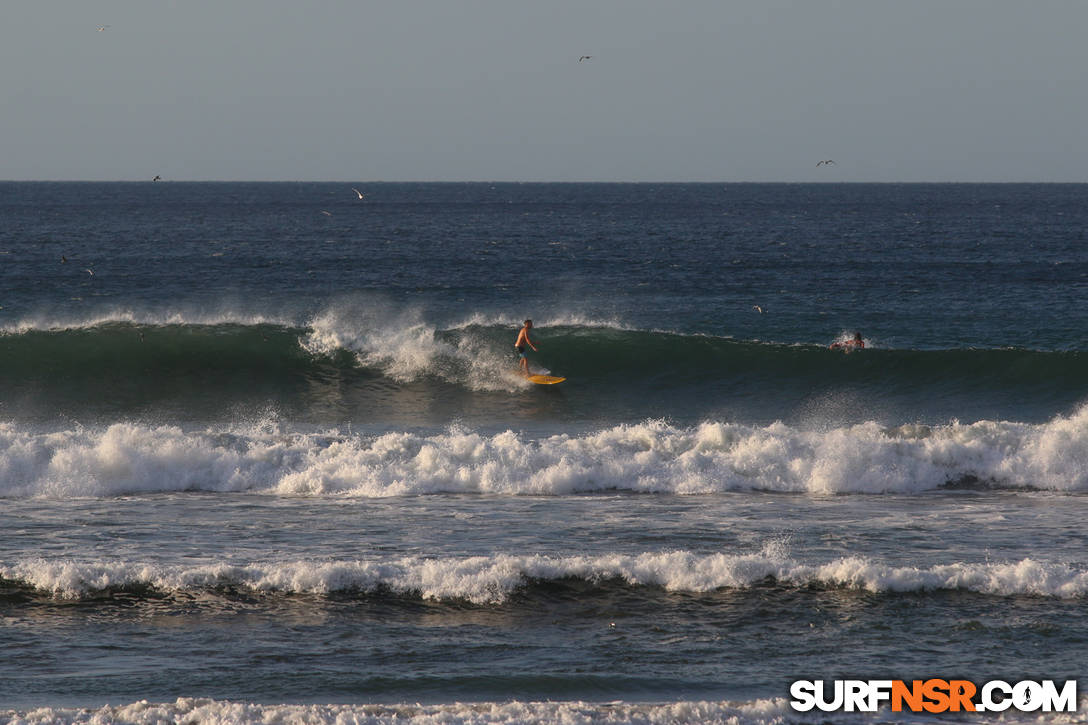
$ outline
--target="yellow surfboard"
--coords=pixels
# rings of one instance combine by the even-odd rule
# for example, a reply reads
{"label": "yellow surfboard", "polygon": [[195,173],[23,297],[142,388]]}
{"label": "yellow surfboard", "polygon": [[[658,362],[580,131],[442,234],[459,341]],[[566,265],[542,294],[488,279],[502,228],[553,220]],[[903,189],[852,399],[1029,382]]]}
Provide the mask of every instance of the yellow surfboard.
{"label": "yellow surfboard", "polygon": [[528,380],[536,384],[545,385],[551,385],[563,382],[567,378],[548,375],[535,374],[528,377]]}

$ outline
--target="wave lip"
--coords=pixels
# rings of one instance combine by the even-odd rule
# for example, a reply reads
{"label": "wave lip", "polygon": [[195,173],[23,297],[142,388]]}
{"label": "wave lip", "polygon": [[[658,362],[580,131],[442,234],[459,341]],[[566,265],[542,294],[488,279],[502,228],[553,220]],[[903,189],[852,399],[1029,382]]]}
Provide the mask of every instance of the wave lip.
{"label": "wave lip", "polygon": [[592,556],[496,555],[459,558],[408,557],[384,561],[290,561],[239,565],[223,563],[186,566],[141,563],[33,559],[0,566],[0,579],[63,599],[92,598],[106,592],[156,592],[243,591],[265,594],[298,595],[389,595],[437,601],[465,601],[478,605],[504,604],[513,593],[535,584],[573,579],[594,584],[618,582],[625,586],[701,594],[727,589],[742,590],[769,584],[794,588],[817,586],[889,594],[959,590],[990,596],[1036,596],[1066,599],[1088,596],[1088,572],[1065,564],[1029,559],[1000,563],[949,563],[926,567],[892,566],[859,555],[816,564],[799,561],[782,553],[778,544],[769,544],[761,552],[746,554],[697,554],[686,550]]}

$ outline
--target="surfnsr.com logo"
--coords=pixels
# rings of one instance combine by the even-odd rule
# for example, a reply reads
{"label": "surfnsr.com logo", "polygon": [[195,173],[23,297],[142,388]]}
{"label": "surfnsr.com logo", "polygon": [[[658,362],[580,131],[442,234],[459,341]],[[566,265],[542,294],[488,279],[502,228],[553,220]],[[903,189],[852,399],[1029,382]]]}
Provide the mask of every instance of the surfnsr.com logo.
{"label": "surfnsr.com logo", "polygon": [[875,712],[887,705],[894,712],[904,711],[933,713],[956,712],[1001,712],[1012,708],[1024,712],[1075,712],[1077,703],[1077,681],[1065,681],[1060,687],[1053,680],[1023,681],[1012,684],[998,680],[988,682],[979,687],[967,680],[949,680],[932,678],[927,680],[837,680],[826,687],[824,681],[796,681],[790,686],[791,706],[797,712],[819,711]]}

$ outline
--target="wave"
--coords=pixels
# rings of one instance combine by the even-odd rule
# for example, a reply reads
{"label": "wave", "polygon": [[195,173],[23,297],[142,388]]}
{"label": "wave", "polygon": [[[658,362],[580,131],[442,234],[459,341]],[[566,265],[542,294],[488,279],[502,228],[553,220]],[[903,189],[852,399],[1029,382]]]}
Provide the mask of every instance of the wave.
{"label": "wave", "polygon": [[262,374],[274,379],[301,373],[312,367],[312,358],[299,348],[296,330],[272,324],[243,325],[231,323],[211,325],[174,324],[151,326],[120,322],[109,322],[86,327],[47,331],[35,330],[0,337],[4,373],[9,383],[37,381],[69,381],[85,384],[95,380],[105,384],[111,379],[138,381],[145,385],[164,384],[182,374],[211,375],[226,371]]}
{"label": "wave", "polygon": [[247,312],[231,306],[222,305],[213,309],[145,309],[130,307],[114,307],[80,313],[53,314],[45,312],[27,315],[0,325],[0,337],[13,336],[33,332],[86,331],[124,324],[146,328],[175,326],[209,327],[221,325],[250,326],[297,326],[304,323],[305,317],[285,311],[281,313],[261,313]]}
{"label": "wave", "polygon": [[447,602],[463,601],[478,605],[504,604],[514,595],[573,581],[606,587],[613,583],[624,587],[701,594],[723,590],[746,590],[770,585],[795,589],[829,587],[883,594],[894,594],[958,590],[993,596],[1038,596],[1069,599],[1088,595],[1088,572],[1068,565],[1027,559],[1003,563],[953,563],[923,567],[892,566],[864,557],[847,557],[816,564],[798,561],[783,554],[781,545],[772,543],[756,554],[697,554],[686,551],[651,552],[634,555],[615,554],[594,556],[491,555],[452,559],[411,557],[374,561],[286,561],[273,563],[178,565],[34,559],[0,566],[0,584],[23,587],[60,599],[92,599],[108,593],[168,595],[213,592],[288,595],[396,596]]}
{"label": "wave", "polygon": [[[516,392],[529,386],[517,373],[511,345],[519,322],[499,316],[475,314],[441,328],[423,318],[418,310],[393,309],[381,304],[338,305],[309,318],[218,313],[139,313],[123,310],[95,316],[66,319],[25,319],[0,329],[0,401],[46,400],[51,408],[81,409],[105,408],[111,412],[140,411],[164,397],[214,400],[223,405],[260,396],[283,408],[302,407],[329,394],[329,387],[361,393],[360,407],[375,384],[388,388],[416,383],[436,384],[477,392]],[[580,325],[610,325],[575,316],[559,320],[568,330]]]}
{"label": "wave", "polygon": [[186,491],[249,492],[290,496],[383,497],[445,493],[507,495],[562,495],[607,491],[673,494],[702,494],[750,490],[809,494],[916,493],[947,487],[1047,490],[1072,493],[1088,490],[1088,411],[1088,407],[1069,417],[1058,417],[1045,424],[983,421],[967,425],[885,427],[872,422],[822,431],[808,431],[777,423],[761,427],[716,421],[682,428],[658,420],[615,426],[580,435],[563,434],[534,439],[510,430],[490,435],[456,426],[435,434],[399,431],[372,435],[339,431],[295,432],[273,421],[189,431],[175,425],[149,425],[132,422],[42,432],[23,429],[13,423],[0,423],[0,497],[87,497]]}
{"label": "wave", "polygon": [[[394,309],[384,305],[343,304],[309,317],[161,313],[141,315],[129,312],[62,321],[24,320],[0,330],[0,370],[5,387],[44,385],[60,380],[80,384],[125,381],[153,390],[186,375],[202,375],[229,395],[238,375],[288,387],[300,378],[323,378],[332,368],[347,379],[382,377],[391,382],[438,381],[474,391],[514,391],[525,385],[514,373],[512,343],[520,321],[504,316],[477,314],[439,326],[416,310]],[[726,382],[733,388],[750,392],[787,388],[804,390],[867,386],[882,395],[916,389],[931,397],[952,391],[962,395],[1003,392],[1029,399],[1041,395],[1083,396],[1088,390],[1088,367],[1084,352],[1005,349],[903,350],[878,348],[847,354],[814,344],[782,344],[662,331],[634,330],[620,323],[573,316],[543,321],[536,332],[542,350],[534,357],[549,368],[589,386],[661,387],[710,387]]]}

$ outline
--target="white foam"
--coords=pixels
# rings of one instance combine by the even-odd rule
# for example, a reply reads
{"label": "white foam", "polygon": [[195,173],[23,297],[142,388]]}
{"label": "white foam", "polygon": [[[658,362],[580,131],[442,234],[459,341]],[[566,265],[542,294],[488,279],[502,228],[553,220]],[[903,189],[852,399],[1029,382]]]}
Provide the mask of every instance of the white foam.
{"label": "white foam", "polygon": [[19,582],[61,599],[77,599],[103,591],[149,587],[166,593],[229,588],[264,593],[311,594],[387,592],[437,601],[462,600],[482,605],[503,603],[512,593],[532,581],[556,581],[573,578],[596,583],[615,579],[631,586],[649,586],[677,592],[705,593],[723,589],[747,589],[771,579],[785,586],[821,585],[881,593],[963,590],[993,596],[1027,595],[1077,599],[1088,594],[1088,572],[1062,563],[1026,559],[1010,562],[956,562],[923,567],[894,566],[864,557],[845,557],[822,563],[805,562],[788,557],[772,544],[759,552],[698,554],[685,550],[590,556],[496,555],[455,558],[404,557],[395,559],[192,564],[174,565],[139,562],[31,559],[0,565],[0,578]]}
{"label": "white foam", "polygon": [[90,723],[122,723],[155,725],[165,722],[212,722],[227,725],[259,722],[312,724],[357,723],[361,725],[409,724],[422,725],[532,725],[539,723],[570,725],[637,723],[643,725],[696,723],[702,725],[780,725],[786,716],[796,723],[784,698],[738,702],[685,701],[663,704],[649,704],[569,702],[497,702],[414,705],[269,705],[182,697],[171,703],[151,703],[144,701],[118,706],[106,706],[95,709],[43,708],[26,712],[0,711],[0,721],[30,725]]}
{"label": "white foam", "polygon": [[312,355],[331,355],[343,350],[354,354],[360,365],[381,370],[383,374],[401,383],[432,377],[480,391],[512,391],[528,385],[517,373],[512,353],[515,328],[511,328],[510,345],[500,349],[481,338],[471,335],[460,336],[455,343],[440,340],[434,323],[426,321],[419,310],[394,308],[369,301],[365,304],[342,304],[328,308],[310,321],[307,332],[299,342]]}
{"label": "white foam", "polygon": [[43,432],[28,432],[11,423],[0,424],[0,497],[56,496],[61,497],[104,496],[169,491],[254,491],[284,495],[380,497],[437,493],[483,493],[505,495],[556,495],[611,490],[679,494],[700,494],[745,490],[830,494],[859,493],[917,493],[970,478],[994,486],[1070,492],[1088,491],[1088,410],[1041,425],[990,421],[934,427],[909,426],[890,431],[873,422],[825,431],[801,430],[777,423],[762,428],[714,421],[691,427],[675,427],[659,421],[617,426],[580,436],[560,435],[534,440],[511,431],[488,435],[455,426],[439,434],[392,432],[376,436],[294,433],[263,424],[225,430],[186,431],[176,426],[118,423],[105,427]]}
{"label": "white foam", "polygon": [[[530,725],[539,724],[576,725],[774,725],[834,722],[861,725],[904,721],[902,715],[885,710],[874,713],[794,713],[785,697],[739,701],[682,701],[667,703],[586,702],[582,701],[452,703],[431,705],[340,704],[318,705],[286,704],[267,705],[254,703],[183,697],[168,703],[139,702],[95,708],[43,708],[27,711],[0,711],[0,722],[16,725],[110,725],[117,722],[132,725],[157,725],[164,722],[215,723],[222,725],[240,725],[258,722],[315,725],[350,723],[365,725]],[[969,720],[973,723],[1038,723],[1040,715],[1010,710],[994,716],[979,714]],[[1081,697],[1075,713],[1049,713],[1045,722],[1060,725],[1083,722],[1082,714],[1088,705],[1088,697]],[[937,722],[936,718],[914,716],[910,721]]]}
{"label": "white foam", "polygon": [[35,434],[23,433],[10,424],[0,424],[0,496],[24,496],[69,497],[108,496],[139,492],[201,491],[236,491],[258,489],[260,480],[273,479],[303,453],[291,445],[289,439],[258,435],[240,439],[224,434],[190,434],[174,426],[146,426],[130,423],[118,423],[101,430],[79,428],[59,432]]}
{"label": "white foam", "polygon": [[357,495],[381,495],[443,491],[524,494],[562,494],[609,489],[690,494],[749,489],[814,493],[907,492],[926,491],[968,476],[1006,486],[1076,491],[1088,488],[1088,433],[1083,412],[1074,419],[1059,419],[1043,426],[989,422],[935,428],[918,437],[889,432],[874,422],[820,433],[800,431],[778,423],[762,428],[710,422],[693,428],[675,428],[659,421],[618,426],[580,437],[556,436],[533,443],[509,432],[487,437],[468,431],[451,430],[446,435],[427,438],[393,433],[364,446],[353,440],[315,452],[306,469],[283,477],[278,488],[281,493],[348,492]]}
{"label": "white foam", "polygon": [[[510,335],[504,344],[497,342],[492,334],[460,334],[452,341],[445,341],[437,325],[426,317],[422,310],[395,306],[372,299],[343,300],[325,309],[308,322],[308,330],[299,343],[312,355],[331,355],[341,351],[353,353],[360,365],[377,369],[394,380],[405,383],[429,377],[437,378],[478,391],[512,391],[529,386],[516,370],[513,348],[517,330],[523,321],[508,313],[494,314],[476,312],[447,324],[442,330],[464,333],[475,328],[507,328]],[[590,326],[624,330],[619,322],[597,320],[581,315],[561,315],[537,322],[538,328],[561,326]]]}

